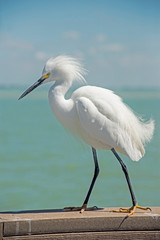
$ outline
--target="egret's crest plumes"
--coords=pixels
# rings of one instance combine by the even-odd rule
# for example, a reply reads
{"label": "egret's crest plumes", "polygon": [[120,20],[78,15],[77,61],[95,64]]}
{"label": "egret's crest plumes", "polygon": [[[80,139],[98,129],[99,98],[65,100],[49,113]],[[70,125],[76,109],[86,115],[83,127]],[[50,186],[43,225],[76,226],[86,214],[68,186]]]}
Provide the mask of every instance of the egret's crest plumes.
{"label": "egret's crest plumes", "polygon": [[86,81],[83,76],[86,74],[86,71],[78,61],[74,58],[68,56],[62,55],[59,56],[55,58],[51,58],[47,61],[43,70],[43,75],[49,72],[50,74],[51,72],[51,78],[53,78],[49,80],[53,81],[63,80],[68,80],[72,81],[76,80],[77,81],[81,81],[85,83],[86,83]]}

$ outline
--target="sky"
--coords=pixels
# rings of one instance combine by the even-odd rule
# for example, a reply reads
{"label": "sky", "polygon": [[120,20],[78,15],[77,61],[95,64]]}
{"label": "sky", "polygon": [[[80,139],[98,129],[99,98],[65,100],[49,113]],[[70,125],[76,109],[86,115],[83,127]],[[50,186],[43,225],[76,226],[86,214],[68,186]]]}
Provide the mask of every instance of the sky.
{"label": "sky", "polygon": [[106,87],[121,88],[155,88],[160,87],[160,0],[80,0],[0,0],[0,85],[21,85],[29,85],[33,83],[41,77],[43,67],[47,59],[62,54],[70,55],[79,59],[88,71],[86,78],[88,84]]}

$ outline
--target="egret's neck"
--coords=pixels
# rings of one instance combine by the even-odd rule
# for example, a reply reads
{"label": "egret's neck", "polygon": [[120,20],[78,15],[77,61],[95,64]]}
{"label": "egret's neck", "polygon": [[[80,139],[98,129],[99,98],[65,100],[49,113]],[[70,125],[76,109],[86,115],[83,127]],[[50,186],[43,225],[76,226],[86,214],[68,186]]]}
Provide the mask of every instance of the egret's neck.
{"label": "egret's neck", "polygon": [[71,82],[69,81],[57,81],[50,89],[49,94],[49,98],[50,106],[53,112],[56,117],[65,127],[70,128],[70,126],[72,114],[74,114],[73,107],[74,109],[74,103],[72,99],[66,99],[65,96],[71,86]]}
{"label": "egret's neck", "polygon": [[55,83],[51,88],[53,91],[54,95],[63,97],[64,97],[64,99],[66,94],[70,88],[72,84],[72,82],[70,81],[62,81],[64,80],[60,81],[55,82]]}

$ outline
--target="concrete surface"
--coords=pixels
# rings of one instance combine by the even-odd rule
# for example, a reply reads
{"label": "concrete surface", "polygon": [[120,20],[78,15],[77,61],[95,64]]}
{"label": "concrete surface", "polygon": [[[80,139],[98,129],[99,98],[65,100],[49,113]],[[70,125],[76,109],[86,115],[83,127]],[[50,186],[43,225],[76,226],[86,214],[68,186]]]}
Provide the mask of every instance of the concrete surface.
{"label": "concrete surface", "polygon": [[0,213],[0,240],[22,239],[39,240],[44,239],[48,240],[55,239],[64,239],[68,240],[77,239],[86,240],[93,239],[133,239],[146,239],[144,240],[153,239],[160,240],[160,207],[152,207],[152,212],[138,209],[136,211],[133,215],[126,219],[125,220],[126,213],[115,213],[111,212],[112,208],[105,208],[92,211],[85,211],[82,215],[78,212],[65,212],[62,210],[50,210],[32,211],[14,212],[10,212]]}

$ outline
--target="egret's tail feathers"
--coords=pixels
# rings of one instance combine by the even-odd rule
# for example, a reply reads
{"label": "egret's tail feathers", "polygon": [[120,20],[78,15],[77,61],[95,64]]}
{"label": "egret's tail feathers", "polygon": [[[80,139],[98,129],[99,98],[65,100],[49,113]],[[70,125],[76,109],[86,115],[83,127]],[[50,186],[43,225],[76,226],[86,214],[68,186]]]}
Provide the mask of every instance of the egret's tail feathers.
{"label": "egret's tail feathers", "polygon": [[130,151],[127,152],[130,158],[134,161],[138,161],[144,156],[145,152],[144,146],[145,144],[146,143],[150,141],[153,135],[154,129],[154,122],[151,118],[151,120],[147,122],[143,122],[142,119],[139,123],[139,128],[137,124],[137,132],[135,136],[134,137],[134,141],[132,143],[132,148],[131,146]]}
{"label": "egret's tail feathers", "polygon": [[142,143],[145,144],[145,143],[150,141],[153,135],[154,129],[154,120],[151,119],[151,120],[146,123],[142,123],[141,138]]}

